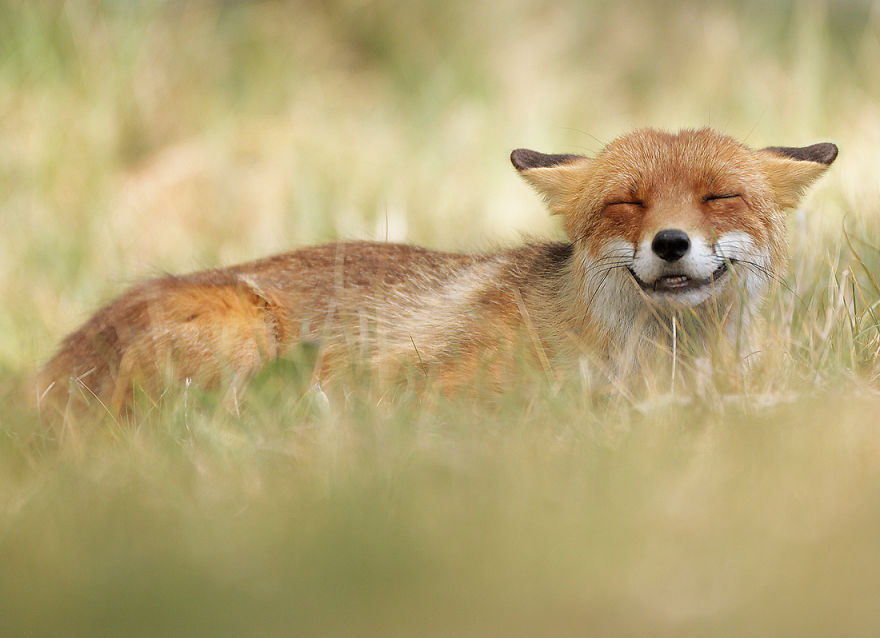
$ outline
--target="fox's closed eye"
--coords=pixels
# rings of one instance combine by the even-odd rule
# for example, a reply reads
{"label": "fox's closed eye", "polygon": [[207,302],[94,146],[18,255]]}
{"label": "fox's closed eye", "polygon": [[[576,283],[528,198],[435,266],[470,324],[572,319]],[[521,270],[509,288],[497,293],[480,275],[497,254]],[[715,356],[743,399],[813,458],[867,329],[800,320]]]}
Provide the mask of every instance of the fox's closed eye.
{"label": "fox's closed eye", "polygon": [[725,193],[723,194],[712,194],[704,196],[703,199],[705,202],[718,200],[739,198],[742,196],[737,193]]}
{"label": "fox's closed eye", "polygon": [[644,202],[639,200],[623,200],[619,201],[606,202],[605,206],[628,205],[636,206],[640,207],[644,207]]}

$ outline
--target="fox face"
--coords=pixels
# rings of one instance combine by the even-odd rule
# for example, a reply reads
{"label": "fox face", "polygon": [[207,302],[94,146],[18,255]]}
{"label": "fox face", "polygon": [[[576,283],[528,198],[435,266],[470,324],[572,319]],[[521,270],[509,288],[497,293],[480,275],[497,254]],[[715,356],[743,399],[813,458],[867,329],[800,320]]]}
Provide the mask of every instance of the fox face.
{"label": "fox face", "polygon": [[806,187],[827,169],[837,155],[836,145],[824,143],[802,148],[777,147],[755,150],[708,128],[671,133],[643,129],[613,141],[594,158],[572,155],[547,155],[519,148],[510,155],[514,165],[546,200],[552,213],[563,216],[566,230],[578,254],[581,289],[589,313],[606,333],[625,334],[648,308],[656,318],[672,310],[689,308],[695,313],[711,304],[716,316],[741,298],[750,311],[757,305],[770,282],[778,277],[786,256],[784,209],[795,206]]}

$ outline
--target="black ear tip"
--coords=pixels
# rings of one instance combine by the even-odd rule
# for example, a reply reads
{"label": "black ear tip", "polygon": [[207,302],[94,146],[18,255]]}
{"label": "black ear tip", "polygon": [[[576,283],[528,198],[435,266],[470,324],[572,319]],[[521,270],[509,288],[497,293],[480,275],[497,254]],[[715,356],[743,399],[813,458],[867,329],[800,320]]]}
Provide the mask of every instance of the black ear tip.
{"label": "black ear tip", "polygon": [[518,171],[522,171],[535,168],[549,168],[575,160],[581,160],[586,159],[582,156],[567,154],[546,154],[528,149],[518,148],[511,152],[510,159],[513,165]]}
{"label": "black ear tip", "polygon": [[805,147],[769,147],[763,150],[769,151],[782,156],[801,161],[810,161],[826,165],[830,165],[836,158],[838,154],[838,147],[832,143],[824,142]]}
{"label": "black ear tip", "polygon": [[513,166],[519,171],[525,170],[530,167],[529,156],[534,154],[534,152],[527,149],[519,148],[512,151],[510,155],[510,160]]}
{"label": "black ear tip", "polygon": [[817,148],[816,157],[816,161],[828,165],[834,162],[838,154],[838,147],[832,143],[821,143],[814,146]]}

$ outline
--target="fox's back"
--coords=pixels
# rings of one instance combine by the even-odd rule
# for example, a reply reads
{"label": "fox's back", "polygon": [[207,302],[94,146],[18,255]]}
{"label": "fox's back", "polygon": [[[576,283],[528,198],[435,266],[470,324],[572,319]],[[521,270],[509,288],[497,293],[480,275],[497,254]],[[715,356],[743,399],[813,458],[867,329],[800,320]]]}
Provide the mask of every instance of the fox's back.
{"label": "fox's back", "polygon": [[285,332],[277,337],[284,348],[304,340],[319,344],[327,355],[356,353],[374,360],[435,358],[463,353],[474,340],[486,344],[521,326],[529,307],[542,314],[549,300],[536,297],[535,280],[561,274],[571,256],[569,244],[547,242],[530,244],[507,250],[471,254],[440,252],[409,245],[374,242],[344,242],[302,249],[218,272],[246,283],[263,297]]}
{"label": "fox's back", "polygon": [[128,401],[122,394],[135,381],[145,382],[156,378],[158,370],[173,360],[177,379],[193,379],[204,385],[216,385],[224,375],[244,376],[266,359],[284,355],[292,347],[305,341],[320,346],[324,363],[353,356],[368,360],[419,358],[418,342],[427,357],[439,333],[459,331],[473,297],[479,297],[479,287],[494,280],[507,262],[500,253],[466,254],[439,252],[408,245],[376,242],[341,242],[302,249],[231,267],[149,280],[135,286],[101,310],[62,343],[59,353],[42,370],[41,392],[66,394],[59,381],[73,378],[86,396],[111,397],[114,404],[123,405]]}

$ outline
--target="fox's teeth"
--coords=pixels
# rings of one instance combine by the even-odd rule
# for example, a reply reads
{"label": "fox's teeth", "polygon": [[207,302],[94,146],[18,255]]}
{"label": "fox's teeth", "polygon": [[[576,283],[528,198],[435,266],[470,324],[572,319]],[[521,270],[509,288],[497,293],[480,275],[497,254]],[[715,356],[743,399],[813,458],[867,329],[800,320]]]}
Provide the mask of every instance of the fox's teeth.
{"label": "fox's teeth", "polygon": [[646,290],[652,290],[656,292],[676,294],[686,290],[698,288],[709,285],[714,286],[719,279],[725,275],[731,264],[736,263],[735,260],[727,259],[718,268],[705,279],[698,280],[682,274],[676,275],[665,275],[661,276],[650,283],[642,281],[632,268],[627,268],[639,286]]}
{"label": "fox's teeth", "polygon": [[675,288],[687,285],[690,281],[689,277],[682,275],[668,275],[660,278],[654,282],[654,289],[667,288]]}

